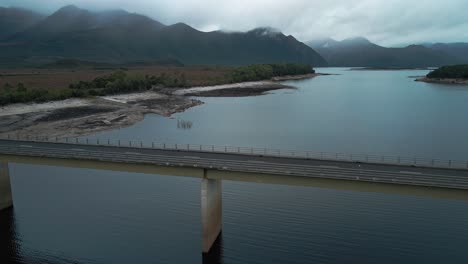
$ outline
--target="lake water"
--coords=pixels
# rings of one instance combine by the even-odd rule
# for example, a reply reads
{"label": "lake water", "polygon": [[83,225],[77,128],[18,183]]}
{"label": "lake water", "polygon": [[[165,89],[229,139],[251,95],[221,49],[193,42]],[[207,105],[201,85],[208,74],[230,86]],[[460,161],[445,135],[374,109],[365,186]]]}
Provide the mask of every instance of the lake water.
{"label": "lake water", "polygon": [[[203,259],[201,254],[200,179],[66,168],[12,164],[10,168],[15,208],[0,214],[1,259],[19,263],[352,263],[468,263],[468,202],[376,193],[356,192],[317,188],[223,181],[223,229],[222,240],[211,257]],[[440,85],[415,82],[410,76],[424,75],[428,71],[350,71],[346,69],[318,69],[322,72],[340,74],[287,83],[296,86],[299,90],[280,90],[264,96],[241,98],[202,98],[205,104],[175,115],[173,119],[148,114],[144,121],[128,128],[100,133],[93,138],[181,143],[247,146],[332,152],[369,153],[449,159],[468,160],[468,87]]]}

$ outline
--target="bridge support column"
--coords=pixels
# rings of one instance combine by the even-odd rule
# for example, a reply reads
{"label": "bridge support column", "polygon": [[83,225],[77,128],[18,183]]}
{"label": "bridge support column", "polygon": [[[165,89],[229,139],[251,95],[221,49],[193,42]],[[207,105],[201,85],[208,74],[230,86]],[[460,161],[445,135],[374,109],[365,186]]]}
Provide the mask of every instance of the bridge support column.
{"label": "bridge support column", "polygon": [[11,189],[10,182],[9,170],[8,163],[4,162],[0,162],[0,210],[6,209],[12,206],[13,204]]}
{"label": "bridge support column", "polygon": [[221,232],[222,226],[222,181],[218,180],[208,179],[207,176],[208,171],[205,168],[204,173],[204,177],[201,184],[201,205],[202,239],[202,247],[203,253],[208,253],[217,239]]}

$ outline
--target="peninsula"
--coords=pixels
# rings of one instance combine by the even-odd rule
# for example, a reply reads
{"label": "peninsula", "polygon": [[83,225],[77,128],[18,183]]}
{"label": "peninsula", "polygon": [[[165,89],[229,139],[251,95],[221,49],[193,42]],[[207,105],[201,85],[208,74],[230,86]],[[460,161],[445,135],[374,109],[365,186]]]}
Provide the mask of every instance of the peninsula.
{"label": "peninsula", "polygon": [[452,66],[445,66],[435,70],[431,72],[426,76],[422,78],[417,79],[416,81],[428,82],[430,83],[453,84],[468,85],[468,65],[454,65]]}
{"label": "peninsula", "polygon": [[148,67],[99,70],[93,69],[32,69],[0,70],[2,77],[0,84],[0,137],[9,135],[44,137],[67,137],[87,135],[106,130],[129,126],[142,120],[145,114],[152,113],[168,116],[204,103],[196,97],[232,97],[261,95],[269,91],[280,89],[296,89],[292,86],[282,85],[279,81],[312,78],[318,76],[310,65],[294,64],[258,64],[238,67]]}

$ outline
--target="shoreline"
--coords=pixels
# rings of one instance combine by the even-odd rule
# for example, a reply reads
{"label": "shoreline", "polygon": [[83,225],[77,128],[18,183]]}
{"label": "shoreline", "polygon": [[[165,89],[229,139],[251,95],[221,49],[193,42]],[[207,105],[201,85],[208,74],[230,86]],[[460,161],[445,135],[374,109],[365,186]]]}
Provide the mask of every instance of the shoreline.
{"label": "shoreline", "polygon": [[395,67],[353,67],[348,70],[353,71],[399,71],[418,70],[431,70],[431,68],[429,67],[413,67],[415,68],[407,67],[401,67],[403,68]]}
{"label": "shoreline", "polygon": [[205,86],[195,87],[183,89],[178,89],[172,92],[172,95],[181,96],[206,97],[233,97],[256,96],[261,95],[269,91],[281,89],[295,89],[294,87],[281,84],[271,81],[259,81],[257,82],[249,82],[229,84],[210,86]]}
{"label": "shoreline", "polygon": [[[152,92],[146,92],[142,93],[113,96],[120,99],[121,101],[107,99],[102,97],[90,99],[80,99],[80,103],[67,105],[63,102],[51,106],[44,110],[34,111],[41,108],[41,104],[18,104],[10,107],[8,115],[4,114],[0,116],[0,137],[5,137],[9,134],[22,137],[28,136],[33,137],[78,137],[114,129],[128,127],[144,119],[145,115],[151,113],[157,114],[163,116],[170,116],[175,113],[182,112],[189,108],[204,104],[201,101],[185,97],[169,96]],[[21,111],[23,108],[29,109],[29,112]],[[12,113],[16,109],[19,113]]]}
{"label": "shoreline", "polygon": [[442,84],[463,85],[468,85],[468,80],[466,79],[449,79],[451,78],[443,79],[435,79],[424,77],[422,77],[417,79],[414,81],[421,82],[431,83]]}
{"label": "shoreline", "polygon": [[127,127],[143,120],[145,115],[152,113],[167,117],[205,103],[193,97],[238,97],[262,95],[269,91],[281,89],[296,89],[295,87],[284,85],[277,82],[289,80],[297,80],[313,78],[324,74],[310,74],[297,76],[286,76],[273,80],[198,87],[169,89],[165,88],[157,90],[135,93],[112,95],[83,99],[71,99],[41,103],[13,104],[0,107],[0,137],[6,137],[10,135],[25,137],[75,137],[93,134],[104,131]]}

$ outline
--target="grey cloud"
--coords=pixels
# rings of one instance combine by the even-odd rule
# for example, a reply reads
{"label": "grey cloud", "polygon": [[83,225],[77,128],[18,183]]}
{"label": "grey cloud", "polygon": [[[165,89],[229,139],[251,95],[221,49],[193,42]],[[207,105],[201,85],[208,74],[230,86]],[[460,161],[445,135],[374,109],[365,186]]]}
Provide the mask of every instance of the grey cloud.
{"label": "grey cloud", "polygon": [[267,0],[112,0],[0,0],[0,6],[17,6],[31,8],[48,14],[65,5],[74,4],[80,7],[97,10],[121,8],[131,12],[136,12],[149,16],[166,24],[185,22],[201,30],[210,30],[221,29],[231,31],[243,31],[262,26],[268,26],[279,29],[287,34],[291,34],[303,41],[317,38],[328,37],[339,39],[356,36],[364,36],[377,43],[384,45],[396,46],[422,42],[450,42],[463,41],[468,42],[468,20],[465,13],[468,8],[468,0],[429,0],[421,1],[399,0],[319,0],[291,0],[287,1]]}

